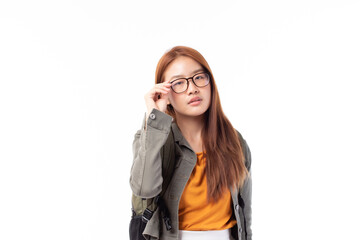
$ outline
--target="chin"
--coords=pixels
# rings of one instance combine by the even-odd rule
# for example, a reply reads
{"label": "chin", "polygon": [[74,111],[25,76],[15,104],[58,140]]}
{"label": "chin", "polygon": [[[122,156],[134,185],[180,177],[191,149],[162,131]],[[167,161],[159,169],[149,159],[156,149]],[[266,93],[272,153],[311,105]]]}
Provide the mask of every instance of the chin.
{"label": "chin", "polygon": [[188,109],[190,110],[180,111],[176,111],[176,113],[180,115],[187,116],[197,117],[203,115],[206,111],[208,109]]}

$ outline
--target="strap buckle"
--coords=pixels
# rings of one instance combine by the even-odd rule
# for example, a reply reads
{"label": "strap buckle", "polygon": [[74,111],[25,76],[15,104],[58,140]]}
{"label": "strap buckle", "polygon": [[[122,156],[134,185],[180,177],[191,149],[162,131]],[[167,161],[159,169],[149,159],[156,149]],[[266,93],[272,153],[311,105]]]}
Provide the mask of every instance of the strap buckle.
{"label": "strap buckle", "polygon": [[167,231],[170,231],[172,228],[171,219],[169,217],[165,216],[163,218]]}
{"label": "strap buckle", "polygon": [[142,220],[145,224],[146,223],[152,218],[153,212],[147,208],[144,210],[144,212],[142,216]]}

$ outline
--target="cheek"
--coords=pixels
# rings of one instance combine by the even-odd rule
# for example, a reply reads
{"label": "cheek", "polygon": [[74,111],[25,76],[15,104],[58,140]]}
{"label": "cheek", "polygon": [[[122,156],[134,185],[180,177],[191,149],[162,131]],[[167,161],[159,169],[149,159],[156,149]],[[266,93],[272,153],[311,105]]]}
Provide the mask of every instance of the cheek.
{"label": "cheek", "polygon": [[176,104],[177,101],[176,96],[172,91],[169,95],[169,101],[172,105]]}
{"label": "cheek", "polygon": [[181,101],[178,96],[172,96],[171,101],[172,105],[174,105],[178,106],[181,102]]}
{"label": "cheek", "polygon": [[210,103],[212,95],[211,93],[211,89],[209,85],[209,88],[207,92],[207,97],[209,100]]}
{"label": "cheek", "polygon": [[181,109],[185,106],[186,106],[186,97],[185,97],[180,94],[173,93],[170,97],[169,95],[169,100],[171,104],[174,108]]}

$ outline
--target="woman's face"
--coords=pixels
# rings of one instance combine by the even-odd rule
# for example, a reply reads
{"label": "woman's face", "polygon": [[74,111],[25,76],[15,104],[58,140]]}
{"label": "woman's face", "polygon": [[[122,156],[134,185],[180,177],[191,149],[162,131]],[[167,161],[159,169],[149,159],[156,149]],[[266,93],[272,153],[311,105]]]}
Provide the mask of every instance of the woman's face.
{"label": "woman's face", "polygon": [[[172,89],[169,93],[169,102],[173,107],[177,115],[191,116],[195,117],[204,114],[210,105],[211,99],[211,88],[210,83],[204,87],[197,87],[190,78],[189,83],[188,89],[184,92],[180,93],[175,93]],[[187,78],[192,77],[196,74],[205,71],[200,64],[191,58],[183,56],[181,56],[172,61],[166,69],[164,73],[164,82],[170,82],[176,79],[181,78]]]}

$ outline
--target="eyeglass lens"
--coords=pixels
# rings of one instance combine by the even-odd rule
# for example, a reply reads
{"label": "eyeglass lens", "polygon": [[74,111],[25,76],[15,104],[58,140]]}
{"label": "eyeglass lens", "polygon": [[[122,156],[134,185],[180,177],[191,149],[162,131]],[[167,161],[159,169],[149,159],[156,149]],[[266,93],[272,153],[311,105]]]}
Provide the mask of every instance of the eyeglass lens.
{"label": "eyeglass lens", "polygon": [[193,77],[187,80],[188,79],[182,78],[178,79],[172,82],[172,88],[176,93],[180,93],[185,91],[187,90],[190,79],[193,79],[193,83],[198,87],[205,87],[209,82],[209,75],[206,73],[200,73],[193,76]]}

